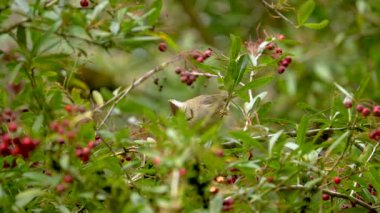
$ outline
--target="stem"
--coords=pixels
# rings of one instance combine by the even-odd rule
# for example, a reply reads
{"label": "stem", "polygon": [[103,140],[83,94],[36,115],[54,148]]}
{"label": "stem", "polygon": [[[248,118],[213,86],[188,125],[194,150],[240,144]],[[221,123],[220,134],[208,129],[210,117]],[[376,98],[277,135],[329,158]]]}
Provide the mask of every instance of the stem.
{"label": "stem", "polygon": [[96,129],[99,130],[105,123],[110,116],[112,112],[115,107],[122,99],[128,95],[131,90],[138,86],[146,80],[155,74],[161,71],[166,67],[182,58],[178,57],[175,57],[175,58],[169,61],[163,63],[150,70],[147,72],[142,76],[136,80],[134,80],[130,86],[126,88],[117,95],[112,98],[109,100],[104,104],[95,108],[93,111],[97,111],[112,103],[112,104],[106,115],[97,127]]}
{"label": "stem", "polygon": [[289,19],[278,10],[277,10],[273,4],[274,3],[270,4],[264,0],[262,0],[262,3],[269,8],[273,10],[274,10],[275,13],[283,19],[294,27],[297,28],[296,24],[292,21]]}

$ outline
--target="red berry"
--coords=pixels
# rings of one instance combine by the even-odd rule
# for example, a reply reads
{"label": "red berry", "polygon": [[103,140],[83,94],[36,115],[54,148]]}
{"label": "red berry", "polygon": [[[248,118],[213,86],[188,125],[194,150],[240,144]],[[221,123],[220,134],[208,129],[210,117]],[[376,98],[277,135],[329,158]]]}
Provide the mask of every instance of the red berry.
{"label": "red berry", "polygon": [[17,131],[18,127],[16,123],[12,122],[10,123],[8,123],[8,128],[10,132],[14,132]]}
{"label": "red berry", "polygon": [[229,211],[233,209],[233,205],[225,205],[227,206],[223,205],[222,210],[225,211]]}
{"label": "red berry", "polygon": [[90,149],[89,147],[84,147],[82,150],[82,155],[89,155],[91,150]]}
{"label": "red berry", "polygon": [[181,74],[183,71],[184,70],[180,67],[177,67],[175,70],[176,75],[177,74]]}
{"label": "red berry", "polygon": [[81,148],[77,148],[76,147],[75,154],[77,157],[81,157],[83,154],[83,153]]}
{"label": "red berry", "polygon": [[65,110],[70,113],[73,111],[73,106],[69,104],[65,106]]}
{"label": "red berry", "polygon": [[286,69],[286,67],[282,65],[281,65],[277,68],[277,72],[280,74],[284,73]]}
{"label": "red berry", "polygon": [[339,177],[335,177],[334,180],[335,183],[338,184],[341,182],[341,178]]}
{"label": "red berry", "polygon": [[164,52],[167,50],[167,44],[165,42],[161,42],[158,47],[159,51]]}
{"label": "red berry", "polygon": [[283,65],[281,66],[287,67],[289,64],[288,60],[283,59],[282,61],[281,59],[280,65]]}
{"label": "red berry", "polygon": [[352,108],[352,102],[351,98],[347,97],[345,97],[343,101],[343,103],[346,109],[347,108]]}
{"label": "red berry", "polygon": [[361,113],[362,113],[363,116],[366,117],[369,115],[370,115],[370,110],[368,108],[364,107]]}
{"label": "red berry", "polygon": [[212,186],[212,188],[211,186],[209,190],[210,192],[210,193],[214,194],[218,193],[219,190],[220,189],[214,186]]}
{"label": "red berry", "polygon": [[56,191],[60,193],[64,192],[66,190],[66,186],[62,183],[60,185],[59,183],[56,187]]}
{"label": "red berry", "polygon": [[224,199],[223,204],[223,206],[229,206],[233,205],[234,201],[232,197],[231,197]]}
{"label": "red berry", "polygon": [[9,149],[8,145],[3,142],[4,143],[0,143],[0,154],[4,156],[10,155],[11,154],[11,150]]}
{"label": "red berry", "polygon": [[185,176],[187,172],[186,168],[180,168],[179,170],[179,174],[181,177]]}
{"label": "red berry", "polygon": [[206,49],[208,50],[205,50],[202,56],[204,57],[202,58],[206,58],[205,59],[210,57],[212,54],[212,50],[210,49]]}
{"label": "red berry", "polygon": [[195,58],[195,60],[199,57],[203,55],[198,51],[194,50],[193,50],[191,53],[191,54],[194,60]]}
{"label": "red berry", "polygon": [[8,133],[6,133],[2,135],[2,142],[8,145],[11,141],[11,139]]}
{"label": "red berry", "polygon": [[64,176],[64,182],[67,183],[72,183],[73,181],[73,177],[71,175],[68,175]]}
{"label": "red berry", "polygon": [[202,63],[204,62],[205,58],[203,56],[199,56],[196,60],[197,62]]}
{"label": "red berry", "polygon": [[50,124],[50,129],[53,131],[57,131],[59,127],[59,123],[56,121],[52,121]]}
{"label": "red berry", "polygon": [[16,156],[20,154],[21,152],[21,150],[19,146],[16,146],[11,150],[11,154],[14,156]]}
{"label": "red berry", "polygon": [[373,109],[373,115],[377,117],[380,117],[380,106],[378,105],[379,106],[375,106]]}
{"label": "red berry", "polygon": [[273,43],[269,43],[266,45],[266,49],[269,50],[273,50],[275,46]]}
{"label": "red berry", "polygon": [[283,60],[286,60],[288,63],[289,65],[292,61],[292,58],[290,56],[286,56]]}
{"label": "red berry", "polygon": [[358,104],[356,108],[356,111],[360,113],[363,111],[364,107],[362,104]]}
{"label": "red berry", "polygon": [[281,34],[279,34],[278,36],[277,34],[277,39],[280,40],[284,40],[285,39],[285,35]]}
{"label": "red berry", "polygon": [[224,153],[223,149],[218,149],[215,151],[215,155],[218,157],[223,157]]}
{"label": "red berry", "polygon": [[269,176],[268,178],[267,176],[267,181],[268,183],[272,183],[274,179],[273,176]]}
{"label": "red berry", "polygon": [[161,158],[157,156],[158,157],[155,157],[152,161],[153,164],[156,165],[160,164],[161,160]]}
{"label": "red berry", "polygon": [[26,137],[23,138],[21,142],[21,144],[22,148],[29,151],[29,150],[33,150],[35,148],[33,142],[31,138],[26,136]]}
{"label": "red berry", "polygon": [[369,134],[369,138],[375,140],[377,136],[377,131],[373,130],[375,131],[371,131]]}
{"label": "red berry", "polygon": [[282,49],[280,48],[276,48],[275,52],[278,54],[282,54]]}
{"label": "red berry", "polygon": [[88,142],[87,147],[91,149],[95,147],[95,142],[93,141],[89,141],[89,144]]}
{"label": "red berry", "polygon": [[88,0],[80,0],[80,5],[83,7],[88,7],[89,5],[89,4]]}
{"label": "red berry", "polygon": [[330,199],[330,196],[327,194],[323,194],[322,197],[323,200],[326,201]]}

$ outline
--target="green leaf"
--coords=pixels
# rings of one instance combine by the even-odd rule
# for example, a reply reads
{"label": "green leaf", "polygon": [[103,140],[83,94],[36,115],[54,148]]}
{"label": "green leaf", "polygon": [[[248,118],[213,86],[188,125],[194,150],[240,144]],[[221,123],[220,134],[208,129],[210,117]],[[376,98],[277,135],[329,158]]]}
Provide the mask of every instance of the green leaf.
{"label": "green leaf", "polygon": [[41,114],[37,116],[34,122],[32,127],[32,131],[35,133],[38,133],[43,125],[44,117],[44,116],[45,115]]}
{"label": "green leaf", "polygon": [[20,25],[19,27],[18,25],[17,32],[17,42],[20,47],[25,50],[27,49],[26,32],[25,28],[24,27]]}
{"label": "green leaf", "polygon": [[251,137],[248,133],[239,131],[240,132],[234,132],[230,133],[233,137],[242,141],[244,145],[245,146],[250,145],[260,150],[261,151],[266,151],[266,150],[262,144],[260,143],[255,139]]}
{"label": "green leaf", "polygon": [[351,98],[349,99],[353,99],[352,94],[348,92],[348,91],[338,84],[336,83],[333,84],[345,95],[345,96]]}
{"label": "green leaf", "polygon": [[[61,25],[61,21],[57,22],[52,26],[38,38],[38,39],[33,45],[31,52],[31,56],[33,57],[37,55],[38,54],[40,49],[43,44],[47,42],[53,33],[56,32]],[[56,45],[49,45],[51,46],[47,48],[46,47],[44,51],[46,51],[54,47],[56,47]]]}
{"label": "green leaf", "polygon": [[299,26],[303,25],[310,16],[312,13],[315,7],[315,3],[314,0],[308,0],[302,4],[297,13],[297,21]]}
{"label": "green leaf", "polygon": [[223,202],[223,195],[219,193],[210,201],[210,213],[220,213],[221,211],[222,206]]}
{"label": "green leaf", "polygon": [[102,1],[93,9],[92,13],[91,13],[87,15],[87,19],[90,21],[94,21],[97,17],[99,17],[101,12],[105,9],[109,2],[107,1]]}
{"label": "green leaf", "polygon": [[304,26],[311,29],[319,30],[324,28],[329,24],[329,20],[326,19],[318,23],[304,23],[303,26]]}
{"label": "green leaf", "polygon": [[155,0],[150,7],[151,8],[153,8],[148,12],[149,14],[150,15],[146,16],[146,24],[149,25],[154,25],[157,21],[157,20],[160,16],[162,8],[162,0]]}
{"label": "green leaf", "polygon": [[350,133],[351,135],[351,132],[349,131],[347,131],[343,134],[330,146],[329,147],[325,154],[325,159],[327,159],[327,158],[333,150],[334,149],[342,142],[347,138]]}
{"label": "green leaf", "polygon": [[20,193],[16,195],[16,206],[20,207],[18,208],[23,208],[25,206],[31,201],[35,198],[42,195],[43,193],[44,192],[40,189],[35,188],[33,189],[29,189],[25,191],[21,192]]}
{"label": "green leaf", "polygon": [[321,179],[323,178],[316,178],[312,180],[307,182],[305,185],[305,187],[308,191],[309,190],[314,186],[323,180]]}
{"label": "green leaf", "polygon": [[302,118],[300,123],[297,129],[296,143],[299,145],[303,144],[305,141],[306,133],[308,125],[308,120],[309,120],[307,116],[304,115]]}
{"label": "green leaf", "polygon": [[272,155],[272,151],[274,146],[283,132],[283,130],[281,130],[279,131],[272,136],[269,141],[269,149],[268,147],[269,153],[269,157],[273,156]]}
{"label": "green leaf", "polygon": [[255,79],[239,89],[239,90],[236,92],[240,94],[245,92],[250,89],[255,89],[264,86],[272,81],[275,78],[272,76],[266,76],[262,77]]}
{"label": "green leaf", "polygon": [[379,192],[380,190],[380,184],[379,179],[380,177],[379,168],[374,167],[376,166],[371,165],[370,167],[369,165],[369,175],[367,176],[370,180],[370,183],[373,185],[377,192]]}
{"label": "green leaf", "polygon": [[241,80],[244,74],[248,63],[248,59],[247,55],[244,55],[240,57],[237,63],[237,72],[234,72],[234,87],[238,86],[237,85]]}
{"label": "green leaf", "polygon": [[55,177],[48,176],[42,173],[36,172],[28,172],[21,175],[24,177],[30,179],[30,181],[34,181],[34,183],[39,185],[41,186],[45,186],[58,184],[57,180],[60,181]]}
{"label": "green leaf", "polygon": [[226,75],[224,80],[224,84],[227,90],[231,93],[234,88],[234,83],[235,81],[234,76],[239,76],[234,73],[237,72],[237,61],[240,50],[241,41],[240,38],[234,35],[230,35],[231,41],[231,46],[229,56],[229,63]]}

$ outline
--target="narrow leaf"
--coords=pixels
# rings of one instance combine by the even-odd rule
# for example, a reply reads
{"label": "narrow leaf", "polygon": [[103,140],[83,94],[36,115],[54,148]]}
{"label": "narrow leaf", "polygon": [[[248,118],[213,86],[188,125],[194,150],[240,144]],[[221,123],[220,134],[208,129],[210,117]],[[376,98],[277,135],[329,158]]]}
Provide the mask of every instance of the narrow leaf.
{"label": "narrow leaf", "polygon": [[307,0],[302,4],[297,13],[297,21],[299,26],[303,25],[310,16],[312,13],[315,7],[315,3],[314,0]]}
{"label": "narrow leaf", "polygon": [[349,133],[350,134],[352,133],[349,131],[347,131],[343,134],[330,146],[329,147],[325,154],[325,160],[335,148],[348,137]]}
{"label": "narrow leaf", "polygon": [[150,8],[152,8],[153,11],[146,17],[146,23],[149,25],[153,25],[158,21],[156,20],[160,17],[162,6],[162,0],[155,0],[152,4]]}
{"label": "narrow leaf", "polygon": [[20,208],[24,207],[26,205],[36,197],[37,197],[43,194],[43,191],[40,189],[28,189],[30,190],[23,191],[16,195],[16,205]]}
{"label": "narrow leaf", "polygon": [[271,82],[274,78],[273,76],[266,76],[262,77],[255,79],[239,89],[237,92],[238,93],[243,93],[250,89],[256,89],[260,87],[264,86]]}
{"label": "narrow leaf", "polygon": [[319,30],[324,28],[329,24],[329,20],[326,19],[318,23],[304,23],[303,26],[304,26],[311,29]]}
{"label": "narrow leaf", "polygon": [[283,132],[283,130],[281,130],[279,131],[272,136],[269,142],[269,157],[273,156],[272,155],[272,151],[274,146]]}
{"label": "narrow leaf", "polygon": [[299,125],[297,131],[296,143],[299,145],[303,144],[305,141],[306,134],[308,123],[308,118],[307,116],[303,116]]}
{"label": "narrow leaf", "polygon": [[333,84],[345,95],[345,96],[351,98],[349,99],[353,99],[352,94],[348,92],[348,91],[338,84],[336,83]]}

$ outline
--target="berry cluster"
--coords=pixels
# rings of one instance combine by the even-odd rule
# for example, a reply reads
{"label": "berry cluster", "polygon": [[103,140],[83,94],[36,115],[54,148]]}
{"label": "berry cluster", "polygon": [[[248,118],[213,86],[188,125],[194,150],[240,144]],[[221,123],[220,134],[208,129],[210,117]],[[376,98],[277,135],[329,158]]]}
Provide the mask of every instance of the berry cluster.
{"label": "berry cluster", "polygon": [[175,73],[179,75],[180,77],[181,82],[187,84],[189,86],[191,86],[197,79],[198,77],[199,76],[194,74],[194,71],[188,70],[183,69],[185,68],[178,67],[175,69]]}
{"label": "berry cluster", "polygon": [[29,158],[30,155],[33,150],[38,146],[40,142],[38,140],[30,138],[29,136],[25,136],[21,138],[19,137],[13,137],[7,133],[5,133],[1,135],[0,142],[0,155],[5,156],[12,155],[16,157],[17,156],[21,156],[25,159]]}
{"label": "berry cluster", "polygon": [[207,50],[203,51],[203,53],[197,50],[193,50],[190,54],[193,58],[195,60],[200,63],[202,63],[210,57],[211,57],[213,51],[211,50],[213,49],[208,48]]}
{"label": "berry cluster", "polygon": [[227,197],[229,198],[225,198],[223,201],[223,211],[229,211],[233,209],[234,203],[234,199],[231,197]]}
{"label": "berry cluster", "polygon": [[[276,44],[272,42],[271,42],[266,45],[265,49],[271,53],[271,57],[275,59],[279,58],[282,54],[283,52],[281,48],[280,47],[276,47]],[[284,73],[287,67],[291,64],[292,60],[293,59],[289,56],[287,56],[282,59],[282,60],[278,62],[277,72],[280,74]],[[278,38],[280,40],[286,39],[284,35],[279,35]]]}
{"label": "berry cluster", "polygon": [[[5,109],[0,115],[0,122],[1,126],[5,127],[4,129],[0,129],[0,155],[3,156],[13,155],[14,156],[21,156],[25,159],[29,158],[32,151],[37,147],[40,142],[36,139],[32,139],[29,135],[22,135],[19,130],[19,126],[16,121],[17,119],[17,113],[9,109]],[[8,168],[10,165],[5,161],[3,167]]]}
{"label": "berry cluster", "polygon": [[76,113],[80,112],[81,113],[85,112],[85,110],[84,106],[79,106],[68,104],[65,106],[65,110],[69,113]]}
{"label": "berry cluster", "polygon": [[63,181],[56,186],[56,191],[60,193],[64,192],[66,189],[68,184],[71,184],[74,180],[74,178],[70,175],[65,175],[62,180]]}
{"label": "berry cluster", "polygon": [[57,142],[60,144],[64,144],[66,140],[71,140],[75,139],[77,130],[71,127],[71,124],[69,120],[65,119],[66,120],[58,121],[52,121],[50,124],[50,129],[55,132],[58,133]]}
{"label": "berry cluster", "polygon": [[98,145],[98,142],[96,141],[89,141],[86,147],[77,147],[75,151],[75,155],[82,160],[82,162],[86,163],[89,160],[92,149]]}

